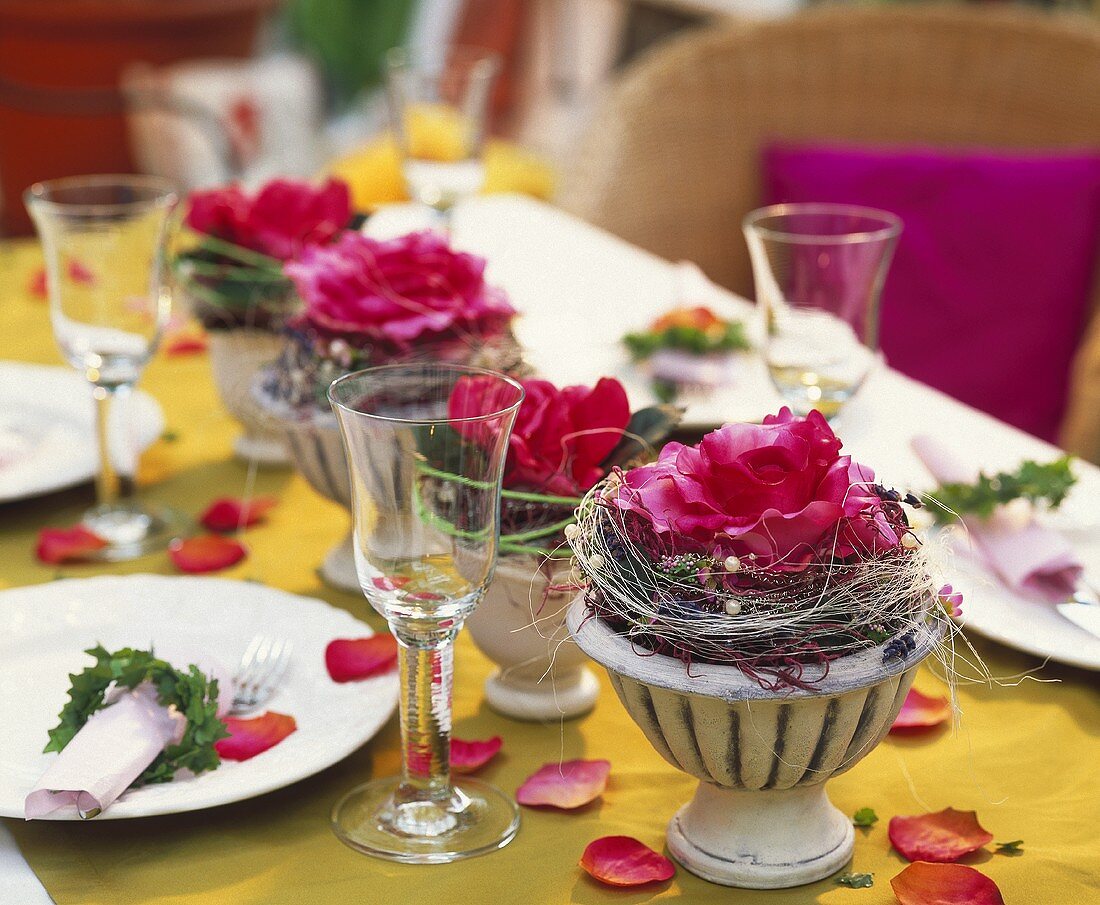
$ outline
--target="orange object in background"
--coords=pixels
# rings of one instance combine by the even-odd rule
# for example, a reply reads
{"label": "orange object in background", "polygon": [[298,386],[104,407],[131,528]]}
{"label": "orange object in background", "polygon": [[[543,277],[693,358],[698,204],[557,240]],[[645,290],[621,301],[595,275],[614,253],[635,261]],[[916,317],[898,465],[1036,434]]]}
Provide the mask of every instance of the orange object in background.
{"label": "orange object in background", "polygon": [[122,98],[116,93],[123,71],[136,62],[160,65],[193,58],[245,58],[252,53],[262,15],[275,6],[278,0],[0,0],[0,234],[29,234],[31,225],[20,198],[24,189],[36,180],[88,173],[134,172]]}

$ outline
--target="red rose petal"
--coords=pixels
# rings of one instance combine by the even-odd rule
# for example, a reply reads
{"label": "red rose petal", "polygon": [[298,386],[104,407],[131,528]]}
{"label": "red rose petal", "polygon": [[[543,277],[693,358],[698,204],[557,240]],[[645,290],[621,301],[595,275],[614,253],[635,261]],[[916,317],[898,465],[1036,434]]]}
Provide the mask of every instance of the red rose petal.
{"label": "red rose petal", "polygon": [[250,526],[262,521],[267,512],[279,502],[273,497],[258,497],[247,501],[229,497],[224,497],[213,501],[200,518],[201,524],[209,530],[217,532],[232,532],[244,527]]}
{"label": "red rose petal", "polygon": [[916,733],[930,729],[940,725],[949,719],[952,711],[949,699],[944,697],[932,697],[924,695],[913,687],[908,693],[896,719],[890,729],[890,734],[905,734]]}
{"label": "red rose petal", "polygon": [[899,853],[911,861],[952,862],[965,855],[979,849],[993,840],[994,836],[980,826],[974,811],[957,811],[951,808],[938,812],[915,816],[895,816],[890,821],[888,831],[890,842]]}
{"label": "red rose petal", "polygon": [[384,591],[395,591],[407,585],[411,579],[403,576],[379,576],[372,579],[374,586],[378,589]]}
{"label": "red rose petal", "polygon": [[68,263],[67,268],[69,279],[75,283],[88,286],[95,285],[97,281],[94,274],[91,269],[81,262],[72,258]]}
{"label": "red rose petal", "polygon": [[387,633],[379,633],[368,637],[356,639],[337,639],[329,643],[325,652],[326,667],[331,678],[339,683],[365,679],[389,671],[396,666],[398,655],[398,646],[395,638]]}
{"label": "red rose petal", "polygon": [[638,840],[628,836],[606,836],[595,840],[587,846],[579,862],[581,867],[594,878],[608,885],[626,887],[667,880],[675,875],[675,867],[671,861],[648,847]]}
{"label": "red rose petal", "polygon": [[47,298],[47,276],[44,268],[40,268],[33,272],[27,286],[28,293],[38,298],[43,299]]}
{"label": "red rose petal", "polygon": [[195,354],[207,351],[208,341],[204,334],[182,332],[167,338],[165,346],[165,354],[169,356],[175,356]]}
{"label": "red rose petal", "polygon": [[931,863],[919,861],[911,864],[891,880],[891,886],[900,905],[1004,905],[1004,900],[996,884],[989,878],[975,869],[963,865]]}
{"label": "red rose petal", "polygon": [[243,545],[235,540],[217,535],[203,535],[182,540],[174,541],[169,548],[169,556],[180,571],[195,574],[217,571],[232,566],[246,557],[247,551]]}
{"label": "red rose petal", "polygon": [[502,739],[498,735],[486,740],[474,740],[468,741],[455,738],[451,739],[450,758],[451,768],[453,772],[465,774],[475,772],[492,760],[502,747]]}
{"label": "red rose petal", "polygon": [[528,778],[517,791],[516,799],[519,804],[529,806],[548,806],[566,810],[577,808],[592,802],[605,790],[611,764],[605,760],[577,760],[546,764]]}
{"label": "red rose petal", "polygon": [[57,564],[83,561],[89,554],[106,546],[108,542],[80,524],[68,529],[47,528],[40,531],[36,548],[36,555],[40,561],[50,564]]}
{"label": "red rose petal", "polygon": [[231,736],[219,740],[215,744],[215,749],[222,759],[233,761],[245,761],[275,746],[291,734],[297,730],[296,721],[292,716],[269,711],[257,717],[241,719],[227,716],[224,721]]}

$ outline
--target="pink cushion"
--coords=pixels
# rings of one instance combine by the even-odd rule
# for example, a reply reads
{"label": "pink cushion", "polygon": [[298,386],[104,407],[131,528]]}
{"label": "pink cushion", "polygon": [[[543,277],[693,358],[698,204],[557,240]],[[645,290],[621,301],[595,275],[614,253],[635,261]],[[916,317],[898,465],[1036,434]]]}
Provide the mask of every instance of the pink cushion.
{"label": "pink cushion", "polygon": [[1065,408],[1071,361],[1085,327],[1100,238],[1100,153],[1015,153],[985,151],[896,150],[784,145],[767,148],[763,159],[765,203],[817,201],[862,204],[899,214],[905,225],[883,293],[880,342],[890,364],[905,373],[1038,436],[1054,441]]}

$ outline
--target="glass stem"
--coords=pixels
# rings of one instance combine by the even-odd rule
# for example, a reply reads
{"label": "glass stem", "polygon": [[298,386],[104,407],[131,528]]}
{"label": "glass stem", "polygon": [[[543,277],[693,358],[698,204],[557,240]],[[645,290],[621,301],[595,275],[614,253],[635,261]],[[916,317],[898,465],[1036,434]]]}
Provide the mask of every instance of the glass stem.
{"label": "glass stem", "polygon": [[394,631],[399,647],[399,665],[402,684],[400,711],[403,759],[402,783],[394,795],[398,803],[412,801],[444,801],[453,795],[450,776],[450,753],[453,675],[453,641],[458,628],[417,630],[395,625]]}
{"label": "glass stem", "polygon": [[[92,393],[96,401],[96,430],[99,465],[96,481],[97,502],[101,506],[113,506],[130,499],[134,494],[135,487],[133,462],[125,462],[117,464],[111,448],[111,414],[114,402],[120,397],[128,394],[129,387],[125,385],[104,385],[96,384]],[[124,440],[129,441],[129,437],[125,435]]]}

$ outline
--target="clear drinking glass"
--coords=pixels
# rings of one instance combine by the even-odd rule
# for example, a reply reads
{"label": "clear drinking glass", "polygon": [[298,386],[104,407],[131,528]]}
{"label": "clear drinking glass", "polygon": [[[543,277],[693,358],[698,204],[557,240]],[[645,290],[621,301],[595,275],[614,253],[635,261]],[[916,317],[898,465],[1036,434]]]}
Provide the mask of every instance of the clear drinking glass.
{"label": "clear drinking glass", "polygon": [[[402,771],[398,777],[374,780],[351,791],[336,804],[331,818],[336,835],[352,848],[383,858],[414,863],[443,863],[492,851],[510,842],[519,827],[518,809],[510,797],[477,779],[452,779],[449,767],[454,638],[483,595],[494,573],[499,535],[501,482],[508,440],[524,392],[518,383],[502,375],[476,368],[424,364],[378,367],[346,375],[332,383],[327,394],[340,424],[353,490],[354,546],[359,582],[368,601],[387,620],[400,648]],[[453,390],[478,386],[478,408],[461,410],[469,417],[452,418],[449,408]]]}
{"label": "clear drinking glass", "polygon": [[765,317],[766,335],[763,353],[773,384],[795,412],[803,416],[814,408],[830,419],[854,396],[878,359],[879,308],[881,291],[902,225],[900,218],[882,210],[835,204],[782,204],[755,210],[744,219],[743,227],[751,257],[757,302]]}
{"label": "clear drinking glass", "polygon": [[108,542],[92,557],[112,561],[128,559],[169,543],[179,525],[173,512],[142,507],[135,499],[136,452],[128,429],[121,432],[122,443],[111,443],[110,427],[112,402],[127,410],[125,401],[157,348],[169,314],[170,302],[165,251],[178,198],[170,183],[155,177],[124,175],[68,177],[32,185],[23,198],[36,226],[44,250],[51,319],[55,338],[65,359],[91,382],[96,403],[96,431],[100,461],[97,483],[97,505],[83,516],[83,525]]}
{"label": "clear drinking glass", "polygon": [[445,219],[458,202],[479,192],[485,181],[483,153],[492,88],[500,66],[499,56],[473,48],[456,47],[441,62],[417,57],[402,49],[391,50],[387,58],[387,98],[391,122],[401,157],[402,172],[409,191],[414,199],[435,209]]}

